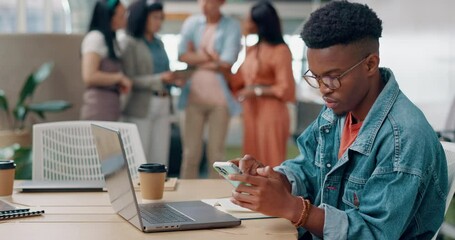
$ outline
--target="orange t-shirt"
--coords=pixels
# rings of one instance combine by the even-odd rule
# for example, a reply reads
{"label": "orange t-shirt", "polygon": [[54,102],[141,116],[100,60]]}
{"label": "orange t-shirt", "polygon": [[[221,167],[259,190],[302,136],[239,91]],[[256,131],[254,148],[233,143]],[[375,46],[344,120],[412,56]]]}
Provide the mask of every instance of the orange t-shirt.
{"label": "orange t-shirt", "polygon": [[338,158],[340,158],[350,145],[354,142],[363,123],[363,121],[355,123],[353,123],[352,119],[353,117],[351,113],[352,112],[349,112],[346,117],[345,125],[343,129],[343,131],[341,137],[340,150],[339,148]]}

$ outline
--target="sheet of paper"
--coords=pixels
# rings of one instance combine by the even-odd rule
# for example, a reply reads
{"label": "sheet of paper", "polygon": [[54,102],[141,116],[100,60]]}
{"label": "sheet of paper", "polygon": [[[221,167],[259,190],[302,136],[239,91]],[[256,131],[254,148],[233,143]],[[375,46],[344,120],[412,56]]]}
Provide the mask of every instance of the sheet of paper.
{"label": "sheet of paper", "polygon": [[270,216],[268,216],[261,213],[255,212],[249,209],[241,207],[231,202],[229,198],[221,198],[219,199],[204,199],[200,200],[208,204],[216,207],[220,210],[228,213],[240,219],[245,220],[249,219],[268,218],[273,218]]}

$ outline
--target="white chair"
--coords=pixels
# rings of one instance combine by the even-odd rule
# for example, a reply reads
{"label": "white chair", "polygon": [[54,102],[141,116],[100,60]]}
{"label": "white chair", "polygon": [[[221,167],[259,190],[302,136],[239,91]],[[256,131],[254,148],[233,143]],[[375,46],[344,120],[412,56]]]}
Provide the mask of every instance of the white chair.
{"label": "white chair", "polygon": [[455,142],[455,96],[454,96],[451,104],[449,110],[447,118],[444,129],[436,132],[441,140],[446,141]]}
{"label": "white chair", "polygon": [[[442,141],[441,143],[444,149],[447,161],[448,177],[448,193],[446,203],[445,210],[446,214],[449,207],[455,192],[455,143],[448,142],[444,142]],[[448,236],[455,238],[455,228],[449,224],[445,222],[444,222],[441,227],[439,231],[440,231],[439,235],[440,234]],[[434,239],[438,238],[437,237],[438,233],[436,233],[436,235],[432,238]]]}
{"label": "white chair", "polygon": [[138,174],[137,171],[139,165],[146,162],[145,157],[137,128],[135,124],[129,123],[114,122],[92,121],[65,121],[61,122],[56,122],[36,124],[33,127],[33,165],[32,176],[33,180],[104,180],[103,176],[100,169],[100,164],[90,125],[94,123],[106,126],[120,130],[126,153],[132,179],[136,179]]}

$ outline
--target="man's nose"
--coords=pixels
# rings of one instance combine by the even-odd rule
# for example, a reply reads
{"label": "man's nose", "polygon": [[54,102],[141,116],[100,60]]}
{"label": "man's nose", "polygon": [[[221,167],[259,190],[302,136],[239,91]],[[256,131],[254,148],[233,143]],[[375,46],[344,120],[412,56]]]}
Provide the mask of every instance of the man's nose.
{"label": "man's nose", "polygon": [[321,94],[324,95],[325,95],[334,91],[335,90],[331,89],[323,83],[321,82],[320,81],[320,85],[319,89]]}

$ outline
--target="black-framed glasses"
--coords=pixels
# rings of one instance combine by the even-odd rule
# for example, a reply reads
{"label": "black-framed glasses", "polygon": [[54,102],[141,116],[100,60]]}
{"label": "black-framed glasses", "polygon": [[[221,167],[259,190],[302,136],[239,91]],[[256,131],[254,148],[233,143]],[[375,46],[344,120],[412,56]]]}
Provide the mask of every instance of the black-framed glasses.
{"label": "black-framed glasses", "polygon": [[340,79],[345,76],[354,69],[366,60],[369,56],[369,55],[348,69],[338,76],[335,77],[327,75],[328,76],[315,76],[309,69],[304,73],[303,77],[304,79],[311,87],[316,88],[320,88],[321,83],[325,85],[328,88],[333,90],[337,89],[341,86]]}

